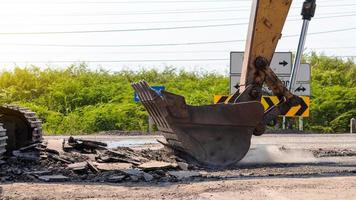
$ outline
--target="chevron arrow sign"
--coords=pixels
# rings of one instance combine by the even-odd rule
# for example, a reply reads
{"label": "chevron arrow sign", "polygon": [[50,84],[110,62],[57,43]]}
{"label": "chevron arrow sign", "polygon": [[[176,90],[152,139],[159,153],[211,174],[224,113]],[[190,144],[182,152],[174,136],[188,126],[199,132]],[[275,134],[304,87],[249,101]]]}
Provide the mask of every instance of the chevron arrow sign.
{"label": "chevron arrow sign", "polygon": [[[310,97],[308,96],[299,96],[303,99],[303,103],[302,101],[301,105],[293,107],[292,108],[288,110],[288,112],[282,114],[282,116],[291,117],[298,117],[296,116],[305,117],[309,117],[310,111],[309,107],[310,105]],[[277,96],[263,96],[261,99],[261,103],[263,106],[265,110],[266,110],[273,106],[278,104],[279,102],[279,98],[278,100]],[[225,102],[229,97],[230,96],[224,95],[214,95],[214,104],[225,103]]]}

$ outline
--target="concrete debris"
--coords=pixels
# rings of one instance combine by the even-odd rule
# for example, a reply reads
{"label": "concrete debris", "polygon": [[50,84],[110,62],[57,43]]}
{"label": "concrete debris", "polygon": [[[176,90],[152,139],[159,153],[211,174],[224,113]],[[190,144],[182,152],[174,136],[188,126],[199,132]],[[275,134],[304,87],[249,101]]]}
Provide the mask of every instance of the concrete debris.
{"label": "concrete debris", "polygon": [[121,170],[122,172],[128,175],[139,176],[141,176],[143,173],[143,171],[136,169],[127,169],[125,170]]}
{"label": "concrete debris", "polygon": [[122,182],[126,177],[126,175],[115,175],[111,176],[107,179],[109,181],[107,182],[119,183],[117,182]]}
{"label": "concrete debris", "polygon": [[67,140],[65,139],[63,139],[62,146],[62,150],[66,152],[72,151],[74,148],[68,144]]}
{"label": "concrete debris", "polygon": [[[95,141],[86,140],[80,139],[76,139],[72,137],[69,137],[68,141],[67,141],[69,146],[73,147],[75,149],[80,151],[84,153],[93,153],[97,150],[99,150],[106,149],[107,145],[106,143]],[[62,145],[65,146],[65,145],[66,144]]]}
{"label": "concrete debris", "polygon": [[154,161],[149,161],[138,166],[138,168],[139,168],[145,171],[150,171],[160,169],[172,169],[177,168],[178,165],[175,163],[171,163],[160,161],[156,161],[152,160]]}
{"label": "concrete debris", "polygon": [[14,156],[18,159],[30,161],[38,161],[40,158],[40,152],[47,147],[45,143],[35,143],[19,149],[12,152],[13,156]]}
{"label": "concrete debris", "polygon": [[4,164],[6,164],[6,162],[2,160],[0,160],[0,166]]}
{"label": "concrete debris", "polygon": [[100,172],[97,168],[97,167],[93,165],[90,161],[86,161],[88,168],[94,173],[99,173]]}
{"label": "concrete debris", "polygon": [[12,152],[13,156],[17,157],[18,159],[32,161],[38,161],[40,158],[40,156],[38,152],[24,152],[18,151],[14,151]]}
{"label": "concrete debris", "polygon": [[61,163],[71,164],[72,162],[61,157],[57,155],[53,154],[48,154],[47,157],[57,161],[63,162]]}
{"label": "concrete debris", "polygon": [[100,182],[109,182],[116,183],[126,181],[136,182],[140,181],[151,182],[165,182],[190,179],[188,178],[199,176],[198,172],[192,173],[185,171],[168,171],[171,170],[188,170],[188,164],[177,159],[168,152],[163,150],[151,150],[147,149],[136,150],[126,147],[122,147],[109,149],[105,143],[87,140],[77,139],[71,137],[67,140],[64,140],[63,145],[59,144],[36,143],[14,151],[12,157],[7,157],[0,165],[0,181],[41,181],[50,182],[73,181]]}
{"label": "concrete debris", "polygon": [[154,178],[151,174],[147,173],[143,173],[144,180],[147,182],[149,182],[153,180]]}
{"label": "concrete debris", "polygon": [[202,175],[198,172],[192,171],[168,171],[168,174],[172,176],[173,176],[179,180],[188,179],[194,177],[198,177]]}
{"label": "concrete debris", "polygon": [[38,179],[46,182],[63,182],[69,180],[69,178],[65,176],[61,175],[47,175],[45,176],[39,176]]}
{"label": "concrete debris", "polygon": [[127,175],[128,175],[132,181],[136,182],[140,180],[145,180],[143,181],[149,182],[153,180],[154,178],[154,176],[148,173],[141,171],[137,169],[128,169],[126,170],[122,170],[120,171]]}
{"label": "concrete debris", "polygon": [[130,176],[131,181],[136,182],[138,182],[140,179],[140,177],[132,175],[133,176]]}
{"label": "concrete debris", "polygon": [[37,177],[46,175],[50,175],[52,172],[48,170],[43,170],[45,171],[37,171],[27,172],[27,174],[36,176]]}
{"label": "concrete debris", "polygon": [[131,149],[126,147],[120,147],[122,148],[117,148],[113,150],[107,149],[98,155],[97,160],[99,162],[123,162],[130,163],[136,165],[138,165],[148,160],[144,158],[136,153]]}
{"label": "concrete debris", "polygon": [[177,162],[178,167],[183,170],[186,171],[188,170],[189,166],[187,163],[183,162]]}
{"label": "concrete debris", "polygon": [[78,162],[80,163],[76,163],[70,164],[68,165],[67,169],[75,171],[82,171],[86,169],[88,165],[88,163],[86,162]]}
{"label": "concrete debris", "polygon": [[124,170],[131,169],[133,165],[130,163],[92,163],[101,171],[113,171]]}

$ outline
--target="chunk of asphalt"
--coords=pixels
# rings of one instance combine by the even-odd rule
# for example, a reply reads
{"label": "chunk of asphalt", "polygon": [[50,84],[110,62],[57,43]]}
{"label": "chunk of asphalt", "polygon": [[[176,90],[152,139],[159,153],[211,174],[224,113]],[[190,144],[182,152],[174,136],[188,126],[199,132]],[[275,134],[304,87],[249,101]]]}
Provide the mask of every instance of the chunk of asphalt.
{"label": "chunk of asphalt", "polygon": [[149,182],[153,180],[154,178],[151,174],[147,173],[143,173],[144,180],[147,182]]}
{"label": "chunk of asphalt", "polygon": [[119,170],[122,172],[128,175],[133,176],[141,176],[143,175],[143,171],[136,169],[126,169],[124,170]]}
{"label": "chunk of asphalt", "polygon": [[188,179],[194,177],[198,177],[202,175],[198,172],[192,171],[168,171],[168,174],[178,179],[179,180]]}
{"label": "chunk of asphalt", "polygon": [[124,170],[131,169],[132,168],[132,164],[130,163],[94,163],[92,164],[96,165],[97,169],[99,169],[101,171],[113,171]]}
{"label": "chunk of asphalt", "polygon": [[41,171],[34,171],[24,173],[27,174],[32,175],[37,177],[41,176],[50,175],[52,172],[48,170],[43,170]]}
{"label": "chunk of asphalt", "polygon": [[67,167],[67,169],[75,171],[81,171],[86,169],[88,164],[86,163],[88,162],[81,162],[77,163],[69,164]]}
{"label": "chunk of asphalt", "polygon": [[47,175],[45,176],[39,176],[38,179],[46,182],[61,182],[68,181],[69,179],[68,177],[61,175]]}
{"label": "chunk of asphalt", "polygon": [[177,162],[178,167],[183,170],[186,171],[188,170],[189,165],[187,163],[183,162]]}
{"label": "chunk of asphalt", "polygon": [[160,161],[151,161],[144,163],[137,167],[145,171],[149,171],[163,169],[172,169],[177,168],[177,164],[176,163],[172,163]]}
{"label": "chunk of asphalt", "polygon": [[122,182],[126,176],[127,175],[115,175],[111,176],[107,179],[108,181],[113,183]]}

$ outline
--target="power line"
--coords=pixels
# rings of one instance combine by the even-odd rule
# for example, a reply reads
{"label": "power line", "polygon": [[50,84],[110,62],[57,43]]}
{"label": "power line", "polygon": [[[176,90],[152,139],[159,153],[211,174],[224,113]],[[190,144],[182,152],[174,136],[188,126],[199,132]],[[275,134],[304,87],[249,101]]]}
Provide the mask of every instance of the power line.
{"label": "power line", "polygon": [[[184,29],[201,28],[222,27],[224,27],[242,25],[246,25],[246,23],[233,23],[229,24],[220,24],[206,25],[186,26],[164,27],[143,28],[131,29],[122,29],[94,30],[72,31],[64,31],[42,32],[0,32],[0,35],[39,35],[58,34],[69,34],[90,33],[100,33],[121,32],[126,32],[147,31],[168,30]],[[352,28],[339,29],[322,32],[309,33],[310,35],[334,32],[340,32],[345,31],[352,30],[356,29],[356,27],[350,27]],[[287,37],[294,36],[296,35],[291,35],[289,36],[284,36]]]}
{"label": "power line", "polygon": [[[34,4],[38,3],[43,4],[43,3],[48,4],[94,4],[125,4],[144,3],[187,3],[194,2],[192,3],[199,2],[197,3],[204,2],[251,2],[251,0],[189,0],[179,1],[175,0],[159,1],[160,0],[140,1],[134,0],[132,1],[19,1],[1,2],[4,4],[19,4],[17,3],[26,4]],[[318,0],[318,2],[334,2],[336,1],[322,0]]]}
{"label": "power line", "polygon": [[339,46],[341,47],[308,47],[308,49],[326,49],[324,50],[333,49],[356,49],[356,46],[347,46],[343,47]]}
{"label": "power line", "polygon": [[242,25],[246,25],[246,23],[233,23],[231,24],[220,24],[206,25],[186,26],[165,27],[144,28],[130,29],[122,29],[102,30],[93,30],[73,31],[64,31],[44,32],[0,32],[0,35],[41,35],[46,34],[44,35],[51,34],[67,34],[88,33],[98,33],[119,32],[127,32],[146,31],[167,30],[185,29],[200,28],[220,27],[224,27]]}
{"label": "power line", "polygon": [[[311,33],[308,33],[308,35],[315,35],[324,34],[337,32],[341,32],[353,30],[356,30],[356,27],[353,27],[349,28],[339,29],[324,31],[315,32]],[[294,34],[293,36],[295,36]],[[297,36],[299,36],[298,34]]]}
{"label": "power line", "polygon": [[[204,53],[227,53],[233,50],[230,49],[212,50],[201,49],[203,50],[192,50],[172,51],[100,51],[100,54],[121,54],[119,55],[126,54],[171,54],[190,53],[188,54],[195,53],[199,54]],[[27,54],[27,55],[32,53],[51,54],[61,54],[66,53],[73,54],[73,53],[80,54],[85,53],[92,54],[90,53],[96,54],[99,52],[95,51],[87,51],[83,52],[74,51],[76,52],[60,51],[30,51],[32,52],[24,51],[15,51],[11,52],[7,50],[6,52],[0,52],[0,54],[7,54],[20,53]],[[339,46],[338,47],[334,46],[329,47],[325,46],[327,47],[307,47],[305,48],[309,50],[320,49],[324,50],[333,49],[356,49],[356,46],[343,46],[345,47]],[[290,48],[284,48],[280,49],[277,49],[277,51],[289,51],[292,49]]]}
{"label": "power line", "polygon": [[[246,11],[250,11],[250,7],[242,8],[239,5],[238,9],[231,9],[232,7],[217,8],[204,10],[206,9],[190,9],[178,10],[180,9],[161,11],[142,11],[138,12],[116,13],[103,13],[85,14],[79,13],[57,14],[38,14],[30,13],[26,15],[26,17],[31,16],[52,17],[68,17],[75,16],[79,17],[96,16],[110,16],[131,15],[146,15],[167,14],[173,14],[194,13],[208,13],[225,12]],[[355,6],[356,4],[346,4],[342,5],[333,5],[317,6],[320,7],[340,7],[351,6]],[[301,9],[301,7],[293,7],[290,9]],[[12,16],[10,15],[6,14],[2,14],[1,16]],[[16,15],[12,15],[17,17],[19,16],[17,13]]]}
{"label": "power line", "polygon": [[204,3],[215,2],[252,2],[249,0],[198,0],[178,1],[174,1],[168,0],[170,1],[114,1],[116,2],[110,1],[74,1],[68,2],[59,1],[53,2],[55,1],[50,1],[38,2],[40,1],[35,2],[31,2],[27,1],[23,2],[17,2],[15,1],[7,2],[4,4],[15,4],[19,3],[24,4],[34,4],[38,3],[55,4],[101,4],[123,4],[150,3],[199,3],[206,2]]}
{"label": "power line", "polygon": [[15,61],[17,62],[11,61],[0,61],[0,63],[29,63],[27,62],[34,63],[74,63],[78,62],[98,63],[119,63],[138,62],[187,62],[206,61],[227,61],[230,59],[218,58],[212,58],[210,59],[171,59],[143,60],[89,60],[83,61],[77,60],[73,60],[49,61],[44,61],[40,60],[36,61]]}
{"label": "power line", "polygon": [[[231,7],[223,7],[225,8],[220,8],[208,9],[210,8],[202,9],[184,9],[180,10],[180,9],[161,11],[144,11],[120,13],[92,13],[88,14],[78,13],[58,14],[36,14],[30,13],[26,15],[23,16],[27,17],[30,16],[51,17],[68,17],[75,16],[79,17],[96,16],[110,16],[131,15],[147,15],[166,14],[170,14],[191,13],[206,13],[225,12],[246,11],[250,11],[250,8],[245,8],[237,7],[240,9],[238,9]],[[1,16],[14,16],[18,17],[20,15],[14,15],[2,14]]]}
{"label": "power line", "polygon": [[15,26],[22,25],[32,25],[30,26],[37,25],[55,26],[58,25],[72,26],[81,25],[106,25],[125,24],[145,24],[164,23],[171,23],[190,22],[200,22],[219,21],[243,20],[247,20],[249,18],[223,18],[219,19],[207,19],[187,20],[173,20],[161,21],[163,20],[157,21],[142,21],[122,22],[110,22],[106,23],[101,22],[93,23],[83,23],[67,24],[69,23],[56,24],[50,23],[52,24],[33,24],[35,23],[27,24],[0,24],[1,25],[11,25]]}
{"label": "power line", "polygon": [[[211,44],[217,44],[228,43],[241,42],[245,42],[245,40],[225,40],[221,41],[217,41],[197,42],[175,43],[157,44],[132,44],[112,45],[85,45],[87,44],[79,45],[72,45],[52,44],[26,44],[0,43],[0,45],[22,46],[37,46],[58,47],[137,47],[158,46],[181,46],[190,45]],[[356,30],[356,27],[349,27],[351,28],[338,29],[322,31],[316,32],[308,33],[308,35],[317,35],[331,33],[337,32],[341,32],[353,30]],[[298,34],[291,34],[293,35],[288,35],[282,36],[282,38],[297,37],[300,35]]]}
{"label": "power line", "polygon": [[[203,59],[158,59],[152,60],[154,59],[140,60],[82,60],[84,61],[78,60],[52,60],[45,61],[41,60],[25,61],[0,61],[0,63],[15,63],[13,64],[20,63],[49,63],[47,64],[54,63],[129,63],[150,62],[162,62],[160,63],[169,62],[205,62],[210,61],[208,62],[215,61],[228,61],[231,59],[223,58],[213,58],[207,59],[201,58]],[[354,55],[349,55],[345,56],[330,56],[333,57],[354,58],[356,57],[355,55]]]}
{"label": "power line", "polygon": [[[44,25],[49,26],[62,26],[60,25],[67,26],[78,26],[99,25],[106,25],[127,24],[145,24],[166,23],[171,23],[192,22],[200,22],[221,21],[242,20],[248,20],[248,18],[224,18],[220,19],[208,19],[188,20],[178,20],[158,21],[143,21],[123,22],[119,22],[99,23],[82,23],[70,24],[66,23],[60,24],[52,24],[54,23],[48,24],[32,24],[34,23],[28,24],[0,24],[1,25],[10,25],[14,26],[23,25],[29,25],[33,26],[36,25],[40,26]],[[347,17],[356,16],[356,13],[350,13],[352,14],[338,15],[326,16],[312,18],[315,20],[322,19],[330,19],[343,17]],[[302,19],[298,18],[295,18],[291,19],[286,20],[288,21],[299,21]],[[245,22],[241,23],[234,23],[237,25],[244,25],[248,24],[248,22]]]}
{"label": "power line", "polygon": [[194,42],[176,43],[172,43],[158,44],[160,43],[152,44],[133,44],[113,45],[85,45],[87,44],[79,45],[72,45],[52,44],[17,44],[11,43],[13,44],[7,43],[0,43],[0,45],[22,46],[33,46],[52,47],[143,47],[162,46],[187,46],[192,45],[211,44],[217,44],[230,43],[239,42],[243,42],[246,40],[225,40],[223,41],[214,41],[198,42]]}
{"label": "power line", "polygon": [[[100,54],[168,54],[187,53],[225,53],[231,51],[229,50],[188,50],[184,51],[130,51],[132,52],[124,51],[119,51],[115,52],[111,51],[107,52],[103,51],[100,51]],[[74,52],[62,51],[58,52],[50,52],[46,51],[36,52],[33,51],[29,52],[25,51],[19,52],[11,52],[8,51],[4,52],[0,52],[0,54],[4,54],[21,53],[26,53],[24,54],[32,53],[51,54],[66,53],[70,53],[70,54],[74,53]],[[99,52],[82,52],[74,51],[78,54],[83,53],[93,53],[97,54]]]}
{"label": "power line", "polygon": [[[173,0],[161,1],[157,0],[145,1],[138,1],[132,0],[134,1],[16,1],[2,2],[2,4],[20,4],[18,3],[25,4],[132,4],[141,3],[139,4],[148,3],[199,3],[206,2],[204,3],[229,2],[246,2],[250,3],[252,1],[250,0],[187,0],[181,1]],[[322,0],[318,0],[318,2],[336,2],[334,1]]]}
{"label": "power line", "polygon": [[343,4],[329,5],[317,5],[317,7],[334,7],[332,8],[336,7],[340,7],[351,6],[355,6],[356,4],[352,3],[348,4]]}

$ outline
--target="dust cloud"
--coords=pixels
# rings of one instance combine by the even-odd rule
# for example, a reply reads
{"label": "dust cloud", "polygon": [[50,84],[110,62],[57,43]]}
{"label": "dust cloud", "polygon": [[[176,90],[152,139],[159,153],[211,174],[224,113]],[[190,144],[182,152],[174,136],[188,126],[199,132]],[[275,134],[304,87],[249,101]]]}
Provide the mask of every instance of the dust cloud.
{"label": "dust cloud", "polygon": [[273,145],[265,145],[261,146],[258,146],[254,148],[251,148],[249,152],[247,154],[240,162],[240,164],[252,164],[256,163],[260,164],[279,163],[304,163],[317,162],[318,160],[311,152],[299,149],[286,149],[282,147]]}

